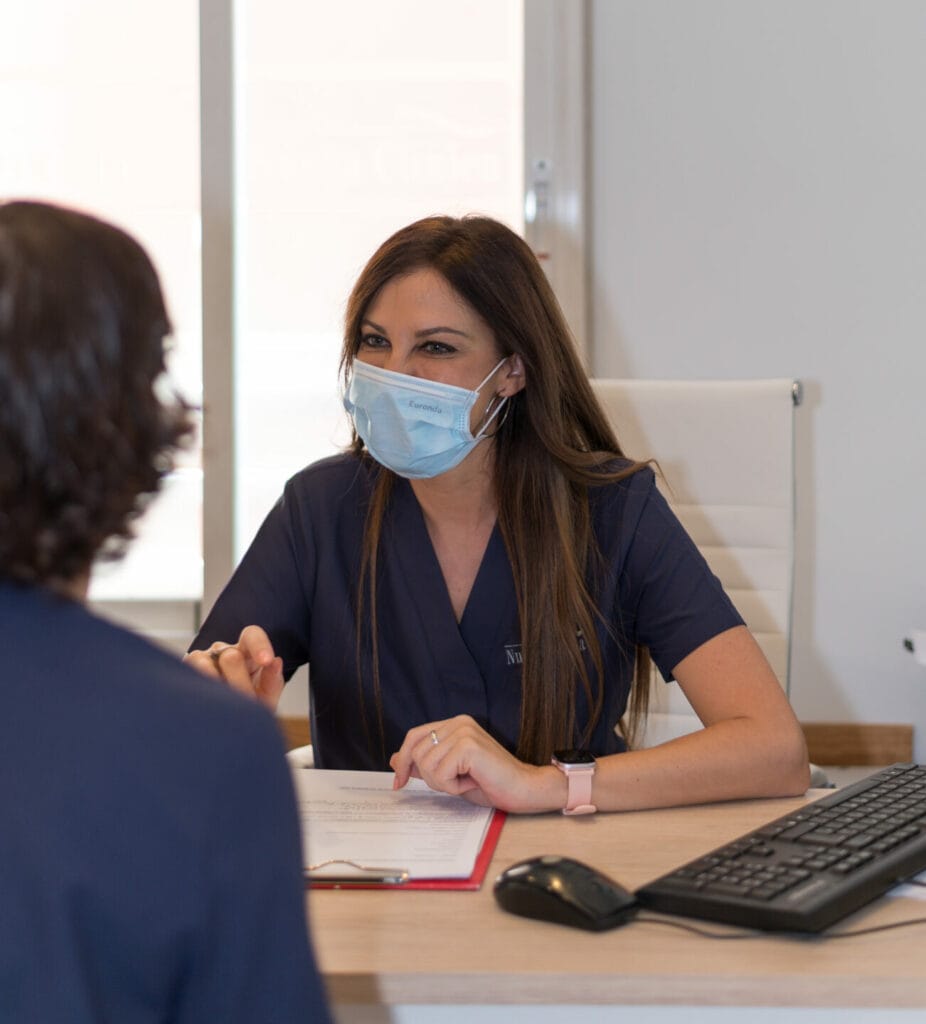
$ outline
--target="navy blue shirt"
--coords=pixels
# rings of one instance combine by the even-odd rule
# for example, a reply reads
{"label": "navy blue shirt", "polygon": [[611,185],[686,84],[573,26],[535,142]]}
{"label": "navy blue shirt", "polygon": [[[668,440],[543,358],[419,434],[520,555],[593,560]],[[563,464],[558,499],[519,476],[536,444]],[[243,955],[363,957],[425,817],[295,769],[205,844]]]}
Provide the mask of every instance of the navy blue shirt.
{"label": "navy blue shirt", "polygon": [[[383,769],[409,729],[425,722],[468,713],[512,752],[517,747],[521,693],[521,638],[511,566],[498,526],[492,534],[461,620],[457,622],[420,507],[408,482],[397,478],[384,522],[379,558],[378,594],[379,650],[386,751],[380,752],[368,652],[363,653],[363,691],[358,681],[356,654],[357,583],[365,515],[378,466],[347,453],[315,463],[291,478],[191,646],[202,650],[215,640],[234,642],[245,625],[258,624],[266,630],[288,676],[301,664],[309,663],[315,763],[324,768]],[[699,552],[657,490],[653,474],[647,468],[620,482],[589,489],[593,526],[605,570],[594,584],[593,596],[612,626],[599,632],[605,671],[605,706],[589,746],[598,756],[625,749],[613,729],[625,710],[632,679],[634,646],[646,646],[666,679],[681,660],[708,639],[743,622]],[[582,696],[577,701],[579,729],[587,722]]]}
{"label": "navy blue shirt", "polygon": [[266,710],[193,671],[140,638],[95,617],[82,606],[37,589],[0,583],[0,1021],[66,1021],[70,1024],[288,1024],[329,1021],[307,938],[299,830],[292,787],[276,723]]}

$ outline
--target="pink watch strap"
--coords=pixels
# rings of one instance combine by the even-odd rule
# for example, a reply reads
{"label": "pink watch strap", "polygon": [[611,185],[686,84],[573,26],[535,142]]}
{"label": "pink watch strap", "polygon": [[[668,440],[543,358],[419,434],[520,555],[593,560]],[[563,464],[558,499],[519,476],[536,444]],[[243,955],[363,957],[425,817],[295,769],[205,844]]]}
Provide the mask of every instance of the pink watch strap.
{"label": "pink watch strap", "polygon": [[590,764],[564,764],[554,756],[553,762],[565,776],[566,793],[565,806],[562,810],[562,814],[594,814],[598,809],[592,802],[592,780],[595,775],[595,764],[593,760]]}
{"label": "pink watch strap", "polygon": [[578,815],[596,813],[596,807],[591,803],[592,785],[594,774],[594,765],[591,769],[569,770],[565,772],[567,780],[567,803],[562,813],[566,815]]}

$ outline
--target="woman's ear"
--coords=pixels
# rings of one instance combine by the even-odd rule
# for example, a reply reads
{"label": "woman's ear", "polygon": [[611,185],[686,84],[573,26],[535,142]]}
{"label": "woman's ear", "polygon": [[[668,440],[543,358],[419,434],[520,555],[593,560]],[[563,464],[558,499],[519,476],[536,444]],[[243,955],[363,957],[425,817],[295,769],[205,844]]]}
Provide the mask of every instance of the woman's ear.
{"label": "woman's ear", "polygon": [[508,359],[504,378],[498,395],[509,398],[524,388],[526,382],[525,377],[525,371],[522,359],[518,354],[512,354]]}

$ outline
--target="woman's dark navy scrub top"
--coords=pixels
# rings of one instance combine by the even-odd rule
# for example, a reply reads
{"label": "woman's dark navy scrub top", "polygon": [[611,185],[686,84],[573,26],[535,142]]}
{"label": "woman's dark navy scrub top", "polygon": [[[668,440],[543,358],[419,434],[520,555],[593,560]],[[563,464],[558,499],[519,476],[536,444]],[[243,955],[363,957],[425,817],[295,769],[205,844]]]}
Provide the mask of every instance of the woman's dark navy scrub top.
{"label": "woman's dark navy scrub top", "polygon": [[[357,584],[365,516],[378,465],[347,453],[317,462],[291,478],[191,646],[200,650],[217,640],[234,643],[244,625],[257,624],[266,630],[288,678],[302,663],[310,666],[312,734],[318,767],[384,770],[412,726],[468,713],[511,752],[516,748],[520,717],[521,640],[512,572],[499,528],[494,529],[461,620],[458,624],[420,508],[408,482],[397,478],[386,514],[379,552],[378,603],[381,701],[385,743],[380,743],[368,649],[364,654],[362,697],[357,668]],[[599,756],[625,749],[614,729],[625,709],[632,680],[634,645],[645,645],[664,677],[686,656],[711,637],[743,622],[714,575],[656,488],[653,472],[645,468],[622,481],[589,490],[593,525],[602,558],[594,595],[599,608],[610,617],[611,631],[599,630],[606,679],[603,713],[588,746]],[[584,699],[577,700],[579,727],[585,724]]]}

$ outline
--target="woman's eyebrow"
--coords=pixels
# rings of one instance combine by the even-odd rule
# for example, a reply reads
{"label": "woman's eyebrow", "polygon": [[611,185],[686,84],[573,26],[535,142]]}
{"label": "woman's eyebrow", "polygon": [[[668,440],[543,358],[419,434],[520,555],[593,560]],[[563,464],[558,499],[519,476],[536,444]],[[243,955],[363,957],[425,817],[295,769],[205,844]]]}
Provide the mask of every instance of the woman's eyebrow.
{"label": "woman's eyebrow", "polygon": [[[462,330],[446,326],[434,326],[416,331],[415,336],[419,338],[425,337],[436,334],[441,334],[445,333],[467,338],[471,338],[470,334]],[[365,317],[362,321],[362,326],[367,326],[387,337],[388,337],[388,329]]]}
{"label": "woman's eyebrow", "polygon": [[416,337],[425,337],[433,334],[446,333],[470,339],[471,335],[464,331],[447,326],[436,326],[417,331],[415,334]]}

